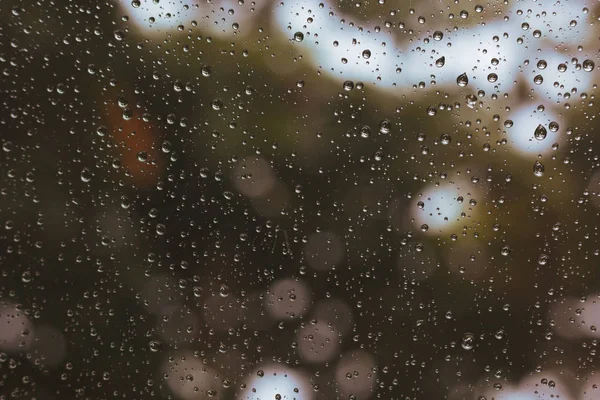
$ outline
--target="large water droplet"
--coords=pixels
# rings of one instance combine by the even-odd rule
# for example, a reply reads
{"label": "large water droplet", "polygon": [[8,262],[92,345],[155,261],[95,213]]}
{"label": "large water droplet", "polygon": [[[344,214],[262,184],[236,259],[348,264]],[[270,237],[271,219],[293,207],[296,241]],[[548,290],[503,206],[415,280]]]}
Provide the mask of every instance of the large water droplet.
{"label": "large water droplet", "polygon": [[590,72],[594,69],[595,65],[593,61],[588,59],[584,61],[583,60],[582,66],[585,71]]}
{"label": "large water droplet", "polygon": [[541,70],[545,69],[547,66],[547,62],[544,60],[539,60],[537,63],[537,68]]}
{"label": "large water droplet", "polygon": [[535,130],[534,132],[534,136],[537,140],[541,140],[540,141],[545,139],[547,135],[547,130],[544,126],[540,124]]}
{"label": "large water droplet", "polygon": [[445,64],[445,58],[446,57],[442,56],[435,61],[435,65],[439,68],[443,67]]}
{"label": "large water droplet", "polygon": [[468,83],[469,82],[468,77],[466,73],[462,73],[464,74],[459,75],[456,80],[457,84],[462,87],[465,87]]}

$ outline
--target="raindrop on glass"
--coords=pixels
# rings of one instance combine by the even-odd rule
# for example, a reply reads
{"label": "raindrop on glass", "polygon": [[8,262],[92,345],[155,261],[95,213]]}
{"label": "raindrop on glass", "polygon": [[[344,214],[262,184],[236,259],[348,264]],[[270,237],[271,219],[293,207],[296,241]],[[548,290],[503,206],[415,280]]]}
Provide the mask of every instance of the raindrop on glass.
{"label": "raindrop on glass", "polygon": [[464,350],[472,350],[474,346],[474,341],[475,339],[473,334],[471,333],[465,333],[462,338],[461,345]]}
{"label": "raindrop on glass", "polygon": [[542,177],[544,173],[545,169],[545,168],[541,162],[540,161],[536,161],[533,166],[533,171],[535,176],[540,177]]}
{"label": "raindrop on glass", "polygon": [[541,140],[540,141],[545,139],[547,135],[547,130],[544,126],[540,124],[535,130],[534,132],[534,136],[537,140]]}
{"label": "raindrop on glass", "polygon": [[464,87],[468,84],[469,81],[466,73],[463,73],[456,78],[456,81],[459,86]]}

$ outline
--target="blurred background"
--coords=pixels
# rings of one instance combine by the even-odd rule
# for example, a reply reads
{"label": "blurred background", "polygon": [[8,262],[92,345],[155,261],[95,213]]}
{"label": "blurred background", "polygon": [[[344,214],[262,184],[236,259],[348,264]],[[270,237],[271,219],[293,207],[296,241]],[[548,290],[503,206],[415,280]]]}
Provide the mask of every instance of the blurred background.
{"label": "blurred background", "polygon": [[600,169],[596,96],[600,61],[600,5],[592,0],[419,1],[219,0],[1,1],[0,56],[2,107],[0,118],[0,399],[134,399],[299,400],[344,399],[599,400],[600,362],[596,354],[600,322]]}

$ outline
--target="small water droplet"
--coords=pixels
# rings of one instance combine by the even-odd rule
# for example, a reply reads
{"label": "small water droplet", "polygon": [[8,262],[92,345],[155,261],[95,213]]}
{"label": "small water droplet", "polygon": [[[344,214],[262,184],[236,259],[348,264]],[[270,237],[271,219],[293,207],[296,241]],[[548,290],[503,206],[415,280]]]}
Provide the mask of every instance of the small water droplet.
{"label": "small water droplet", "polygon": [[157,352],[159,351],[161,347],[161,343],[158,341],[152,341],[150,342],[149,343],[149,347],[152,352]]}
{"label": "small water droplet", "polygon": [[391,123],[389,120],[385,119],[380,122],[380,127],[379,129],[381,134],[386,134],[390,133],[391,127]]}
{"label": "small water droplet", "polygon": [[461,343],[462,348],[466,350],[472,350],[474,346],[474,341],[475,339],[473,334],[468,332],[463,335],[463,337]]}
{"label": "small water droplet", "polygon": [[82,182],[86,182],[84,183],[90,182],[92,178],[92,174],[90,170],[87,168],[83,168],[80,175]]}
{"label": "small water droplet", "polygon": [[360,130],[360,134],[362,138],[369,138],[371,134],[371,129],[369,126],[365,125]]}
{"label": "small water droplet", "polygon": [[535,176],[540,177],[542,177],[544,174],[545,168],[541,162],[540,161],[536,161],[533,166],[533,171]]}

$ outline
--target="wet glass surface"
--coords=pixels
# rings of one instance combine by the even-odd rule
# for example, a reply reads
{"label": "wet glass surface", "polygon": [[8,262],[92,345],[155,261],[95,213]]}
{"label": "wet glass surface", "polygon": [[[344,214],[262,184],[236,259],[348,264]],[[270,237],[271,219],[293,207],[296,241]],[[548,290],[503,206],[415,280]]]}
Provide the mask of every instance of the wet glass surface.
{"label": "wet glass surface", "polygon": [[403,1],[224,0],[24,1],[0,1],[0,58],[2,105],[0,128],[0,399],[130,399],[301,400],[344,399],[591,400],[600,398],[597,352],[600,322],[599,237],[600,186],[597,94],[600,8],[595,0]]}

